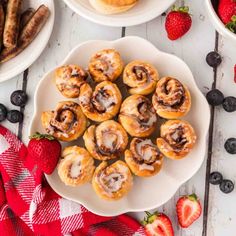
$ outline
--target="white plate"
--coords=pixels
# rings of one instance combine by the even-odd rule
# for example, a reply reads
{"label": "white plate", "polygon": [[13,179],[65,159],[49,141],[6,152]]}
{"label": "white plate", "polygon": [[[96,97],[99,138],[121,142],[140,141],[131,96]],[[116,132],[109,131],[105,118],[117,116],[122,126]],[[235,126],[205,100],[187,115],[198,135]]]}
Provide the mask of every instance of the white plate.
{"label": "white plate", "polygon": [[54,1],[52,0],[28,0],[24,2],[23,10],[24,9],[31,7],[37,9],[41,4],[45,4],[50,10],[50,16],[41,31],[30,45],[22,52],[19,55],[5,63],[1,64],[0,65],[0,82],[10,79],[14,77],[22,72],[30,66],[40,55],[46,46],[48,42],[53,29],[55,12],[54,5]]}
{"label": "white plate", "polygon": [[[187,158],[177,161],[165,159],[163,168],[159,174],[148,179],[135,177],[134,185],[130,193],[125,197],[119,201],[111,202],[104,201],[97,197],[90,183],[80,187],[71,187],[67,186],[60,180],[56,170],[51,176],[46,176],[49,183],[56,192],[62,196],[82,204],[89,210],[99,215],[112,216],[127,212],[131,212],[149,210],[158,207],[168,201],[175,193],[180,186],[182,184],[191,178],[198,170],[203,162],[206,150],[206,142],[210,118],[210,114],[209,107],[204,97],[197,87],[192,74],[187,65],[180,59],[175,56],[161,52],[150,43],[142,38],[136,37],[127,37],[114,41],[89,41],[82,44],[73,49],[62,64],[69,64],[71,63],[78,64],[85,68],[87,67],[91,55],[97,51],[106,48],[115,48],[121,53],[122,57],[126,63],[136,59],[140,59],[148,61],[157,67],[161,76],[174,76],[188,86],[192,95],[192,107],[189,115],[185,117],[195,128],[198,138],[196,146]],[[31,134],[37,131],[44,132],[40,120],[42,112],[55,108],[56,104],[60,101],[67,100],[57,90],[52,81],[53,75],[53,70],[45,75],[38,85],[35,95],[35,111],[29,133]],[[79,141],[74,142],[77,144],[83,143],[81,137]]]}
{"label": "white plate", "polygon": [[90,5],[89,0],[64,0],[65,3],[74,11],[78,14],[89,20],[99,24],[118,27],[136,25],[144,23],[151,20],[160,15],[168,9],[176,0],[140,0],[133,8],[126,12],[118,14],[112,15],[104,15],[99,13]]}

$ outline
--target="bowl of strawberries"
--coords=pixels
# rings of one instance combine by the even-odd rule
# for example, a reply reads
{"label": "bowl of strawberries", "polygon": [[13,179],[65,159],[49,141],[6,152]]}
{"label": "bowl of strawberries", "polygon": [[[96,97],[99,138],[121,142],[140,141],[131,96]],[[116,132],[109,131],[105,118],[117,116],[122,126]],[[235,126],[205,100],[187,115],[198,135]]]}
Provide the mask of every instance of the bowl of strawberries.
{"label": "bowl of strawberries", "polygon": [[218,32],[225,37],[235,41],[236,44],[236,0],[205,0],[206,4],[206,7],[209,14],[210,19]]}

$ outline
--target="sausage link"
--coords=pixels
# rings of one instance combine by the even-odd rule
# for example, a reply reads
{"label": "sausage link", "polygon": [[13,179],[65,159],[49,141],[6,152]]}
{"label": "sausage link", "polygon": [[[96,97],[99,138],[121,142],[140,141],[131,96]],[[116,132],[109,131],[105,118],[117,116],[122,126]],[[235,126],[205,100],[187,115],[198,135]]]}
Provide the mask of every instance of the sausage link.
{"label": "sausage link", "polygon": [[28,9],[24,11],[21,15],[20,22],[20,32],[24,27],[29,21],[32,17],[34,15],[35,11],[33,8],[28,8]]}

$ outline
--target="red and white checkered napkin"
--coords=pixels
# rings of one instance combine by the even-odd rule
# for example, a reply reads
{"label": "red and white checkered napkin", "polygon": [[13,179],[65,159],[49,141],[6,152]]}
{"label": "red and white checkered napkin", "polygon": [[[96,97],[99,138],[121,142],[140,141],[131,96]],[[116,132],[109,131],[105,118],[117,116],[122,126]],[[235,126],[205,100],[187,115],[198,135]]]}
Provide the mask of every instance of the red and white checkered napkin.
{"label": "red and white checkered napkin", "polygon": [[145,234],[141,225],[129,216],[123,215],[113,218],[103,217],[93,214],[80,205],[72,201],[67,200],[57,195],[50,187],[45,180],[42,172],[36,169],[34,165],[27,156],[27,150],[23,143],[14,135],[4,127],[0,126],[0,236],[11,236],[50,235],[54,236],[71,233],[71,235],[114,236],[112,235],[132,236],[130,235],[140,236]]}

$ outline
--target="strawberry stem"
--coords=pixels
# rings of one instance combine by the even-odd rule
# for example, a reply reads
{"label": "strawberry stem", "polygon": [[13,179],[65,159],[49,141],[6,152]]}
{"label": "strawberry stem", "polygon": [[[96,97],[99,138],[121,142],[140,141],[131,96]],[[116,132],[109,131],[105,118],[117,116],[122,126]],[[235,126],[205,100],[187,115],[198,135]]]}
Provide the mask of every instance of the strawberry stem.
{"label": "strawberry stem", "polygon": [[236,15],[233,15],[230,22],[226,24],[226,26],[231,32],[236,33]]}
{"label": "strawberry stem", "polygon": [[194,193],[188,196],[189,201],[190,200],[193,201],[197,201],[198,199],[197,195]]}
{"label": "strawberry stem", "polygon": [[184,13],[189,13],[189,7],[188,6],[184,6],[178,7],[174,5],[173,4],[172,11],[174,11]]}
{"label": "strawberry stem", "polygon": [[40,140],[41,139],[47,139],[51,141],[55,140],[55,139],[52,135],[46,134],[41,134],[38,132],[36,132],[36,133],[30,136],[29,138],[32,139]]}

